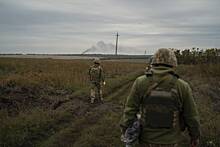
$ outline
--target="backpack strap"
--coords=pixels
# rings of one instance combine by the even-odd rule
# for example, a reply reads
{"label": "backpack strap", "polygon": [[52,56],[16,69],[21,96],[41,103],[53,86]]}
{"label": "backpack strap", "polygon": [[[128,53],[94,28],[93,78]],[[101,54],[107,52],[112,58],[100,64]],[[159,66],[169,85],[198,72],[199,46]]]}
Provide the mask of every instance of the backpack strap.
{"label": "backpack strap", "polygon": [[[145,98],[149,96],[152,90],[156,89],[159,85],[169,78],[170,73],[169,75],[168,73],[168,75],[166,75],[163,77],[158,81],[153,83],[153,82],[151,82],[152,84],[147,88],[146,92],[142,98],[141,101],[141,106],[143,103]],[[172,89],[176,82],[178,78],[179,77],[172,75],[174,74],[170,74],[174,77],[172,79],[169,83],[169,86],[167,87],[170,91]]]}
{"label": "backpack strap", "polygon": [[163,81],[167,80],[169,75],[165,75],[167,76],[162,77],[159,81],[151,84],[152,85],[148,87],[146,93],[145,93],[143,98],[148,97],[152,90],[158,87]]}
{"label": "backpack strap", "polygon": [[101,81],[101,76],[102,70],[100,66],[99,67],[99,78]]}
{"label": "backpack strap", "polygon": [[167,79],[168,79],[168,76],[170,75],[165,75],[167,76],[162,77],[158,82],[152,83],[152,80],[151,82],[152,84],[148,87],[146,92],[142,98],[141,100],[140,107],[141,112],[143,112],[143,103],[145,98],[149,96],[152,90],[158,87],[161,83]]}
{"label": "backpack strap", "polygon": [[92,80],[91,75],[91,70],[92,68],[91,65],[88,72],[90,81]]}

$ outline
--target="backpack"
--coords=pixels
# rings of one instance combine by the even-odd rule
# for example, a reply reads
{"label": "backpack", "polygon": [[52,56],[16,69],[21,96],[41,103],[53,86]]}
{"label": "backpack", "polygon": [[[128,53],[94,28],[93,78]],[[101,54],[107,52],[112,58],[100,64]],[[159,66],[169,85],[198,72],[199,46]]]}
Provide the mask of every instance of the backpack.
{"label": "backpack", "polygon": [[158,129],[159,128],[165,128],[169,129],[177,127],[180,123],[180,110],[181,112],[180,106],[178,100],[178,91],[174,87],[178,79],[177,77],[172,75],[172,79],[168,82],[167,81],[166,87],[160,85],[162,83],[167,80],[168,76],[170,76],[170,74],[161,78],[159,82],[151,82],[151,85],[147,90],[143,98],[142,103],[142,113],[144,124],[145,127],[150,128]]}
{"label": "backpack", "polygon": [[94,66],[90,68],[89,73],[90,77],[90,81],[95,82],[100,82],[101,78],[101,74],[102,70],[100,66],[96,67],[94,67]]}

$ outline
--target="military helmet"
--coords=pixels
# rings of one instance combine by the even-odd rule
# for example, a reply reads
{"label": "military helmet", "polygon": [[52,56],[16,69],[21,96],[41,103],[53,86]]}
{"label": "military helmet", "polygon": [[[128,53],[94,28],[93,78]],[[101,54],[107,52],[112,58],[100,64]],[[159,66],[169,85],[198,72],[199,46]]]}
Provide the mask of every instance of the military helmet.
{"label": "military helmet", "polygon": [[177,65],[177,59],[175,53],[170,49],[164,48],[160,48],[153,56],[152,65],[157,65],[159,64],[166,65],[174,67],[178,66]]}
{"label": "military helmet", "polygon": [[100,64],[101,62],[99,58],[95,58],[93,61],[94,64]]}

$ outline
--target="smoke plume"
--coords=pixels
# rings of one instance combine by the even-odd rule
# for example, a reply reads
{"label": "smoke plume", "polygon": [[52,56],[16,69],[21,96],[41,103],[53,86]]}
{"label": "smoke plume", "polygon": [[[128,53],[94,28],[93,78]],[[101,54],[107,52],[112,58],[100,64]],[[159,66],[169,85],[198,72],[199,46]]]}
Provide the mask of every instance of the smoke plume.
{"label": "smoke plume", "polygon": [[[81,53],[84,54],[115,54],[115,45],[111,43],[105,43],[104,41],[101,41],[97,42],[97,44],[92,46],[92,47],[88,49]],[[138,49],[133,47],[129,47],[121,46],[119,43],[118,49],[118,53],[121,54],[137,54]]]}

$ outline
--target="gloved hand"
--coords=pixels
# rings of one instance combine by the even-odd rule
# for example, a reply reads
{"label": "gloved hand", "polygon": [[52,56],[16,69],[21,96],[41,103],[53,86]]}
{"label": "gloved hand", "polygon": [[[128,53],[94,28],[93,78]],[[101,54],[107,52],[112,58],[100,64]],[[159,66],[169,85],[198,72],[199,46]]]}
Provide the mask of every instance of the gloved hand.
{"label": "gloved hand", "polygon": [[103,85],[106,85],[106,82],[104,80]]}
{"label": "gloved hand", "polygon": [[191,140],[191,147],[198,147],[199,145],[199,139],[195,139]]}

